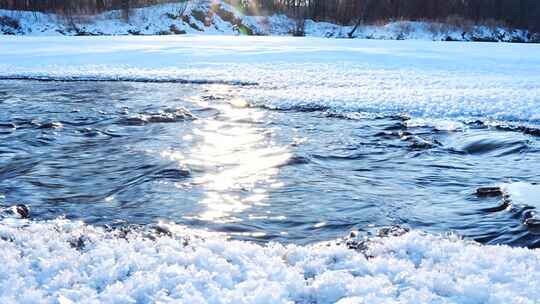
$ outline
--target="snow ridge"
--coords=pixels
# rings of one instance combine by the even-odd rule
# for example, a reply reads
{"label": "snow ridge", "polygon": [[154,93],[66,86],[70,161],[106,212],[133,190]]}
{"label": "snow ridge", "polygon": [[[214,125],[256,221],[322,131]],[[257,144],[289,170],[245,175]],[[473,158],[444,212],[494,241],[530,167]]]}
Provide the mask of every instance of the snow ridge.
{"label": "snow ridge", "polygon": [[229,240],[215,234],[169,225],[165,234],[149,234],[141,230],[107,230],[64,219],[40,222],[7,218],[0,223],[0,253],[4,261],[0,266],[0,302],[9,303],[201,303],[532,303],[540,297],[540,251],[502,246],[483,246],[451,236],[434,236],[415,231],[403,235],[371,240],[363,251],[351,250],[341,242],[332,242],[307,246],[285,245],[273,243],[264,246],[248,242]]}

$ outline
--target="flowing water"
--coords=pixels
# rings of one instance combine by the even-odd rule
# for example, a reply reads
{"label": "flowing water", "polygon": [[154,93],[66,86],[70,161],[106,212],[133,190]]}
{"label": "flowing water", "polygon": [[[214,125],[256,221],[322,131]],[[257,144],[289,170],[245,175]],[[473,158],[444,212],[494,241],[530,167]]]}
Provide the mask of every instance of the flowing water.
{"label": "flowing water", "polygon": [[540,247],[540,235],[523,222],[533,215],[534,206],[515,204],[506,207],[501,196],[485,197],[476,195],[476,189],[512,181],[540,183],[540,130],[531,125],[473,120],[420,119],[403,115],[385,115],[374,112],[337,112],[327,108],[290,107],[286,110],[275,110],[259,106],[250,106],[250,101],[239,97],[238,90],[251,90],[241,84],[110,82],[46,82],[23,80],[2,80],[0,87],[0,205],[9,206],[19,202],[29,205],[33,219],[50,219],[63,216],[97,225],[147,224],[166,221],[224,232],[235,238],[265,242],[271,240],[303,244],[344,236],[351,230],[365,231],[394,224],[437,233],[454,232],[483,243]]}

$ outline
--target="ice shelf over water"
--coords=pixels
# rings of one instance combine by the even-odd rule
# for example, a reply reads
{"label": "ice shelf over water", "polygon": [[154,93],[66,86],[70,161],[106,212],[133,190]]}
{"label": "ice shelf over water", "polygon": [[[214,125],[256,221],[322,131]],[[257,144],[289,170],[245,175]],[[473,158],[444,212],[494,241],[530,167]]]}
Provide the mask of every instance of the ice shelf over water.
{"label": "ice shelf over water", "polygon": [[523,182],[517,182],[513,183],[508,183],[503,185],[502,188],[509,196],[513,203],[530,206],[536,208],[540,208],[540,185],[535,185]]}
{"label": "ice shelf over water", "polygon": [[473,118],[540,122],[540,45],[449,42],[356,40],[313,38],[200,36],[132,37],[0,37],[0,78],[14,78],[52,80],[122,80],[239,84],[235,94],[252,105],[285,110],[324,109],[341,112],[364,112],[390,114],[403,113],[418,117],[439,118]]}

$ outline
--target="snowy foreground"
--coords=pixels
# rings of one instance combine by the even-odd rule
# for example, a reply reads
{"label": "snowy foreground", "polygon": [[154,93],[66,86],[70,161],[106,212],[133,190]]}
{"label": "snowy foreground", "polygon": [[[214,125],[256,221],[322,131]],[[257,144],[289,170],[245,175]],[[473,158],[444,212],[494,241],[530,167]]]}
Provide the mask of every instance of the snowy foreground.
{"label": "snowy foreground", "polygon": [[439,237],[413,232],[400,236],[371,240],[361,252],[339,244],[330,243],[303,247],[292,245],[271,244],[263,246],[246,242],[228,240],[206,233],[175,227],[173,236],[150,237],[143,232],[108,232],[101,229],[65,220],[36,223],[10,219],[0,224],[0,253],[4,262],[0,266],[0,302],[6,303],[276,303],[533,303],[540,298],[540,251],[499,246],[483,246],[450,237]]}
{"label": "snowy foreground", "polygon": [[[163,223],[156,225],[160,229],[139,228],[107,230],[64,219],[42,222],[34,222],[10,216],[0,220],[0,254],[4,262],[0,264],[0,303],[7,303],[288,303],[533,303],[540,298],[540,251],[502,246],[484,246],[452,236],[434,236],[415,231],[403,234],[397,230],[386,237],[366,239],[360,236],[308,246],[284,245],[273,243],[264,246],[247,242],[229,240],[218,234]],[[506,192],[514,201],[530,203],[540,194],[540,187],[519,183],[502,185]]]}
{"label": "snowy foreground", "polygon": [[[290,36],[297,31],[297,22],[284,15],[260,16],[246,16],[230,5],[221,1],[195,1],[186,7],[182,4],[163,4],[133,10],[129,20],[123,20],[121,11],[112,11],[93,16],[80,16],[70,17],[33,12],[0,10],[0,34],[41,36],[46,35],[158,35],[185,34],[232,35],[257,35]],[[540,42],[540,34],[530,33],[525,30],[513,29],[497,26],[471,26],[430,22],[397,21],[379,25],[367,25],[359,27],[352,38],[401,40],[405,39],[443,41],[447,40],[456,41],[530,42]],[[305,19],[304,35],[309,37],[348,38],[353,26],[348,24],[344,26],[325,22],[317,22]]]}

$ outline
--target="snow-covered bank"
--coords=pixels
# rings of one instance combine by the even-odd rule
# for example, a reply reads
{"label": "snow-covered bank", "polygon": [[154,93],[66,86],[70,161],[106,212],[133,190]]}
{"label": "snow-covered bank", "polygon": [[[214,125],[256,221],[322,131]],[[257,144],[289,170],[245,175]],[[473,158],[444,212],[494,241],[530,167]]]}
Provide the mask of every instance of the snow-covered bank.
{"label": "snow-covered bank", "polygon": [[492,119],[533,123],[540,121],[540,44],[504,44],[410,41],[395,41],[243,36],[232,39],[227,36],[183,36],[63,37],[0,37],[0,78],[18,77],[32,79],[83,80],[139,80],[211,83],[253,84],[245,87],[235,86],[233,93],[235,97],[243,99],[250,105],[282,110],[324,109],[336,113],[364,112],[379,114],[406,114],[413,117]]}
{"label": "snow-covered bank", "polygon": [[[264,245],[228,239],[222,234],[166,223],[147,226],[122,226],[114,229],[87,225],[79,221],[60,219],[48,221],[36,221],[25,219],[29,213],[27,208],[22,205],[0,210],[0,255],[4,261],[0,265],[0,303],[318,303],[535,303],[540,297],[540,250],[532,249],[482,245],[451,234],[440,236],[395,227],[383,228],[376,235],[353,232],[346,238],[304,246],[269,243]],[[500,185],[515,204],[529,204],[537,198],[540,188],[536,185],[520,182]]]}
{"label": "snow-covered bank", "polygon": [[199,16],[196,12],[207,7],[189,7],[184,11],[184,5],[173,3],[132,10],[129,20],[122,19],[122,11],[112,11],[94,16],[70,17],[36,12],[14,11],[0,10],[0,16],[4,16],[5,20],[0,19],[0,33],[8,34],[41,36],[58,35],[160,35],[198,33],[203,34],[220,34],[230,35],[239,34],[238,28],[234,28],[234,25],[221,19],[218,15],[212,15],[212,22],[207,22],[203,19],[199,20],[192,15]]}
{"label": "snow-covered bank", "polygon": [[362,252],[335,243],[307,246],[271,244],[263,246],[247,242],[226,240],[221,237],[176,226],[172,237],[161,235],[156,238],[142,232],[109,231],[67,220],[58,220],[47,222],[23,222],[6,218],[0,225],[0,253],[4,261],[0,266],[0,302],[8,303],[261,303],[534,303],[540,296],[540,251],[500,246],[483,246],[453,237],[441,237],[414,232],[399,236],[371,240]]}
{"label": "snow-covered bank", "polygon": [[502,189],[508,197],[505,199],[508,203],[513,204],[524,206],[527,208],[533,208],[525,213],[524,224],[525,224],[536,229],[540,228],[540,217],[538,213],[538,209],[540,208],[540,185],[536,184],[531,184],[523,182],[516,182],[502,185]]}
{"label": "snow-covered bank", "polygon": [[503,185],[503,190],[517,203],[535,207],[536,208],[540,208],[540,185],[535,185],[523,182],[517,182],[515,183],[511,183]]}
{"label": "snow-covered bank", "polygon": [[[93,16],[74,16],[70,17],[34,12],[0,10],[0,34],[17,35],[146,35],[199,34],[292,36],[297,28],[297,22],[284,15],[260,16],[245,16],[229,4],[218,2],[199,1],[193,2],[185,9],[183,4],[167,4],[135,9],[131,12],[129,20],[123,20],[121,11],[112,11]],[[384,24],[360,26],[353,36],[355,38],[400,40],[409,39],[443,41],[447,40],[458,41],[540,42],[540,34],[530,33],[524,30],[506,28],[499,26],[469,26],[446,24],[434,22],[397,21]],[[311,37],[325,37],[348,38],[353,26],[345,26],[324,22],[317,22],[307,19],[304,24],[303,35]]]}

